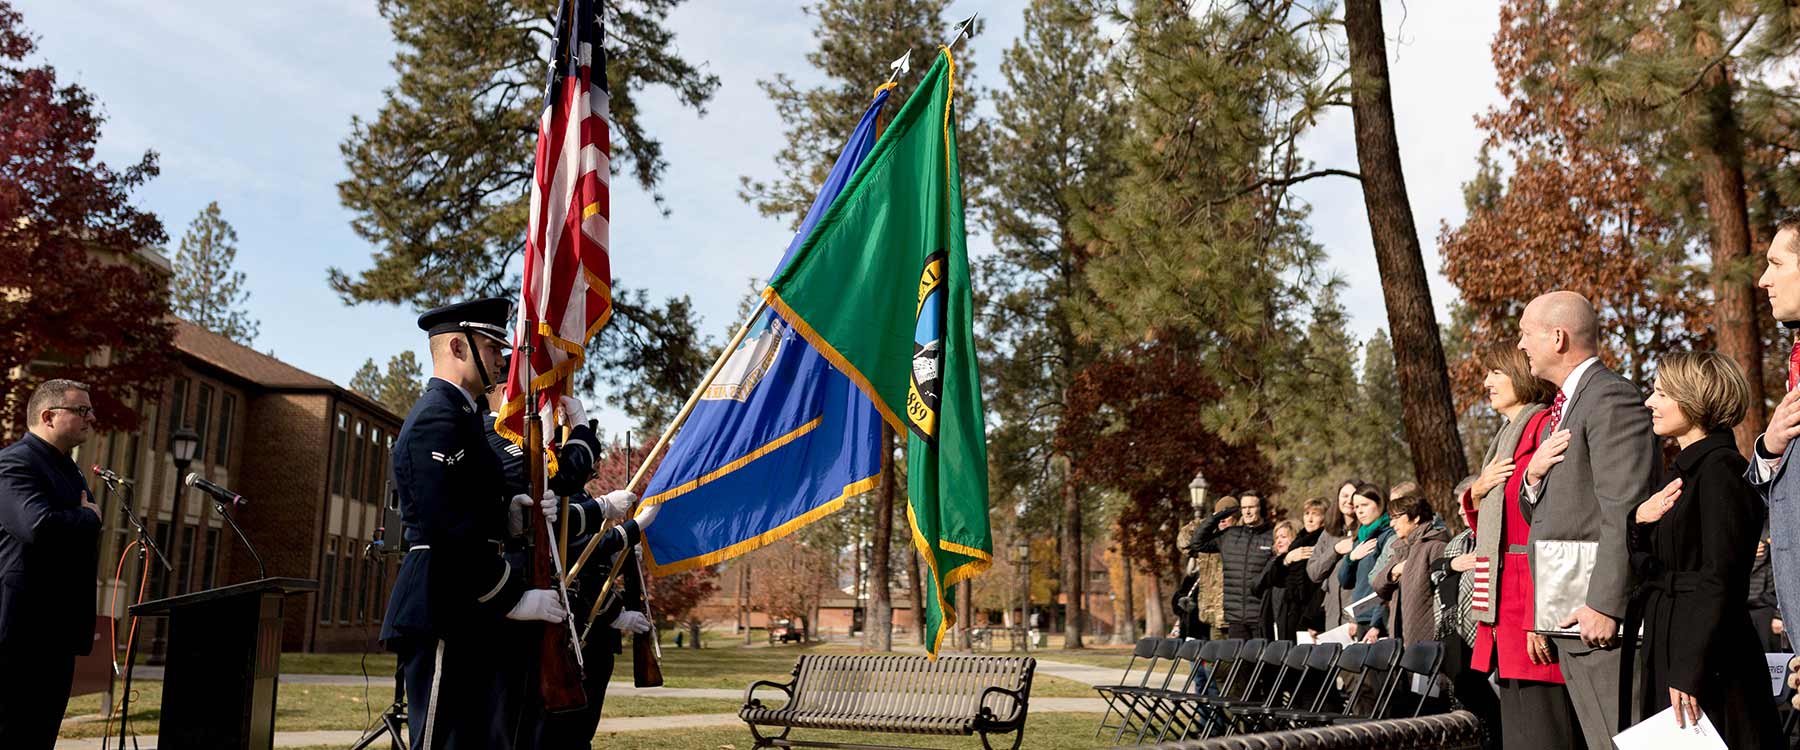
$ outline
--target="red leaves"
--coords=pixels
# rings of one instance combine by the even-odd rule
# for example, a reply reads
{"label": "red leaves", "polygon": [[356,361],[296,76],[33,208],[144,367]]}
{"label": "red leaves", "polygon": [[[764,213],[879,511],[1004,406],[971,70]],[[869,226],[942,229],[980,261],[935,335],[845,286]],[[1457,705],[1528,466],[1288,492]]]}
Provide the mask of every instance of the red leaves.
{"label": "red leaves", "polygon": [[[0,371],[29,366],[28,377],[0,383],[0,401],[22,408],[30,389],[47,377],[70,377],[91,384],[102,429],[134,429],[139,419],[133,404],[159,396],[162,381],[174,370],[166,278],[137,255],[167,241],[159,219],[130,205],[130,192],[157,172],[154,154],[120,172],[92,160],[102,121],[89,94],[78,86],[57,87],[53,68],[20,66],[33,46],[16,11],[0,0],[0,291]],[[14,424],[22,424],[23,413],[9,415]]]}

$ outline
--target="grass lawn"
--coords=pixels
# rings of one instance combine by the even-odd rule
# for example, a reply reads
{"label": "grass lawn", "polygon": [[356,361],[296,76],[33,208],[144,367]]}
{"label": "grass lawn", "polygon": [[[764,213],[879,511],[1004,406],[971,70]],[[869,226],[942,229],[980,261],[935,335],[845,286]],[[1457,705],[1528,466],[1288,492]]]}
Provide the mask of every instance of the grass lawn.
{"label": "grass lawn", "polygon": [[[361,730],[371,725],[387,705],[388,695],[369,694],[373,704],[365,702],[362,687],[299,685],[287,684],[279,689],[276,723],[276,731],[329,730]],[[620,697],[615,695],[607,700],[603,715],[613,717],[637,717],[736,712],[742,702],[734,699]],[[161,683],[154,681],[134,682],[134,699],[131,706],[132,732],[140,736],[155,736],[160,715]],[[59,736],[66,739],[73,738],[98,737],[108,731],[104,721],[88,721],[75,724],[64,724]],[[72,701],[65,717],[100,714],[99,696],[85,696]],[[115,734],[118,728],[115,722],[110,731]]]}
{"label": "grass lawn", "polygon": [[[606,733],[604,719],[594,745],[612,750],[749,750],[755,746],[746,727],[667,730],[618,733]],[[1092,737],[1100,714],[1062,713],[1041,713],[1028,716],[1023,746],[1035,750],[1086,750],[1107,744]],[[980,749],[980,738],[941,737],[826,731],[795,730],[789,737],[796,739],[850,743],[882,744],[906,747],[946,748],[953,750]],[[998,748],[1011,747],[1011,735],[996,735],[989,740]]]}
{"label": "grass lawn", "polygon": [[1075,650],[1048,649],[1031,651],[1032,656],[1042,659],[1122,670],[1130,660],[1132,651],[1129,647],[1114,647],[1113,646]]}
{"label": "grass lawn", "polygon": [[[807,653],[861,653],[850,643],[747,648],[735,645],[700,650],[664,648],[662,665],[667,688],[721,688],[739,692],[756,679],[788,680],[797,656]],[[390,689],[381,685],[363,686],[308,685],[290,683],[280,686],[276,731],[331,730],[362,730],[371,724],[392,698]],[[735,713],[741,701],[730,698],[618,697],[608,699],[604,715],[611,717],[667,716],[684,714]],[[740,729],[642,732],[649,744],[607,743],[606,747],[711,747],[735,743],[748,749],[747,736]],[[362,654],[283,654],[282,672],[292,674],[362,674]],[[161,681],[134,681],[130,723],[138,735],[153,736],[160,717]],[[1095,698],[1091,687],[1078,682],[1041,673],[1034,677],[1032,696]],[[104,720],[65,724],[61,736],[65,738],[97,737],[108,731]],[[99,695],[72,699],[64,717],[90,716],[102,713]],[[1107,658],[1124,658],[1097,651],[1093,653],[1053,651],[1033,652],[1052,659],[1098,663]],[[394,663],[392,654],[370,654],[366,665],[370,676],[391,675]],[[614,684],[630,684],[632,677],[629,655],[615,661]],[[1064,747],[1045,743],[1067,732],[1056,728],[1043,732],[1033,730],[1030,747]],[[1059,727],[1069,714],[1041,714],[1031,725]],[[696,737],[720,740],[715,744],[700,744]],[[1095,716],[1082,720],[1091,730]]]}

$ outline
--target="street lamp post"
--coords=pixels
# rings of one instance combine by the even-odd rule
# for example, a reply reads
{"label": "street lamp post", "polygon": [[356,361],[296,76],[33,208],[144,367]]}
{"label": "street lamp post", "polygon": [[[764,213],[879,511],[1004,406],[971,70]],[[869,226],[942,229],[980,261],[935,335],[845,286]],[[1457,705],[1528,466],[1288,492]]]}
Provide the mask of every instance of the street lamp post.
{"label": "street lamp post", "polygon": [[1189,485],[1191,505],[1197,517],[1205,514],[1205,507],[1207,490],[1209,485],[1207,480],[1202,472],[1198,472]]}
{"label": "street lamp post", "polygon": [[1018,567],[1021,579],[1020,590],[1020,617],[1015,625],[1017,634],[1014,639],[1026,653],[1029,653],[1029,629],[1028,625],[1030,609],[1030,541],[1021,533],[1014,543],[1014,562]]}
{"label": "street lamp post", "polygon": [[[185,523],[185,510],[182,506],[184,484],[183,478],[198,452],[200,438],[194,430],[185,425],[170,434],[169,449],[175,470],[174,492],[170,507],[170,534],[167,542],[174,565],[172,570],[166,572],[157,595],[166,599],[175,588],[175,579],[187,573],[183,555],[189,552],[181,543],[181,533]],[[150,651],[149,662],[160,664],[163,660],[166,643],[166,622],[159,621]]]}

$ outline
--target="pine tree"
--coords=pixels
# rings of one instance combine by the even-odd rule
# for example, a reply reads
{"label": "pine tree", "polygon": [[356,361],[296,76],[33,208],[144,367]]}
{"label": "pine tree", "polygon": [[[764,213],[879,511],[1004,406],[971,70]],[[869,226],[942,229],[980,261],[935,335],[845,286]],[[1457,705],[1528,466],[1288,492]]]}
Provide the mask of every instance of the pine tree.
{"label": "pine tree", "polygon": [[1800,20],[1789,1],[1695,0],[1673,3],[1644,0],[1583,0],[1546,6],[1540,0],[1522,4],[1526,13],[1543,13],[1538,23],[1577,30],[1571,49],[1550,52],[1572,69],[1580,102],[1588,104],[1595,131],[1655,166],[1658,180],[1678,187],[1684,219],[1709,230],[1703,247],[1710,260],[1710,324],[1716,349],[1737,361],[1749,378],[1752,396],[1748,413],[1735,429],[1739,447],[1745,453],[1764,427],[1768,408],[1764,353],[1773,325],[1758,309],[1761,299],[1753,284],[1758,269],[1753,238],[1768,242],[1774,207],[1800,203],[1800,181],[1793,176],[1800,154],[1794,147],[1793,104],[1800,91],[1790,71],[1795,49],[1800,43]]}
{"label": "pine tree", "polygon": [[[825,84],[803,90],[786,74],[759,83],[776,108],[786,127],[786,145],[774,156],[779,176],[765,181],[741,176],[740,197],[765,216],[785,219],[797,230],[837,157],[840,148],[867,109],[877,88],[888,75],[890,62],[911,50],[913,62],[930,60],[936,46],[949,40],[952,24],[943,14],[950,0],[819,0],[804,9],[817,19],[814,34],[819,46],[806,55],[807,62],[825,77]],[[890,597],[892,533],[877,533],[893,525],[878,523],[873,535],[867,586],[872,595],[866,629],[873,649],[886,650],[891,646],[892,616]],[[958,134],[958,147],[966,194],[977,194],[985,160],[980,129],[963,128]],[[974,64],[967,44],[955,51],[958,113],[975,111]],[[886,461],[883,470],[883,490],[877,491],[871,518],[892,519],[899,471],[895,461]],[[903,102],[911,79],[901,75],[878,126]],[[895,436],[884,428],[884,443],[891,455]],[[841,519],[828,519],[827,524],[846,523]],[[979,34],[979,22],[969,33]]]}
{"label": "pine tree", "polygon": [[[330,285],[347,302],[409,303],[421,309],[475,295],[503,294],[518,287],[506,274],[526,232],[530,183],[556,4],[533,0],[385,0],[378,5],[400,47],[393,64],[400,76],[375,119],[352,118],[352,132],[340,146],[350,177],[337,185],[342,203],[353,213],[352,228],[376,247],[371,268],[354,274],[332,267]],[[667,18],[683,0],[619,0],[603,3],[611,103],[614,165],[647,190],[655,190],[667,165],[639,98],[652,83],[668,87],[680,105],[703,113],[720,80],[679,55]]]}
{"label": "pine tree", "polygon": [[1056,500],[1062,529],[1061,589],[1068,604],[1065,647],[1083,649],[1084,518],[1093,498],[1069,477],[1069,457],[1053,449],[1054,438],[1074,375],[1096,358],[1095,345],[1077,339],[1074,300],[1091,298],[1083,275],[1089,250],[1076,236],[1083,214],[1106,202],[1119,170],[1108,152],[1124,129],[1105,69],[1107,47],[1084,0],[1035,0],[1026,8],[1022,35],[1004,54],[1000,69],[1006,85],[995,92],[996,120],[987,124],[996,162],[978,210],[999,251],[981,266],[984,334],[982,341],[986,404],[997,425],[990,437],[991,472],[1012,482],[995,493],[1024,505]]}
{"label": "pine tree", "polygon": [[260,324],[241,308],[249,298],[244,272],[234,270],[237,236],[235,230],[222,217],[218,204],[215,200],[199,213],[182,239],[174,261],[171,302],[172,312],[204,329],[224,336],[240,344],[251,345],[258,333]]}
{"label": "pine tree", "polygon": [[389,359],[385,372],[378,368],[372,359],[366,360],[352,377],[350,388],[379,402],[394,414],[407,415],[423,391],[424,372],[421,364],[411,350],[405,350]]}
{"label": "pine tree", "polygon": [[1358,450],[1364,439],[1356,410],[1361,393],[1357,377],[1357,356],[1361,347],[1347,328],[1347,314],[1338,300],[1340,283],[1328,284],[1314,303],[1305,338],[1297,346],[1275,386],[1278,394],[1269,442],[1274,464],[1282,468],[1281,477],[1292,501],[1283,504],[1293,510],[1307,497],[1334,496],[1338,484],[1348,477],[1366,473]]}
{"label": "pine tree", "polygon": [[1380,0],[1345,0],[1344,15],[1352,89],[1354,132],[1365,205],[1388,318],[1397,349],[1397,377],[1408,395],[1403,404],[1406,434],[1412,446],[1413,469],[1428,498],[1446,498],[1467,470],[1456,422],[1453,398],[1418,232],[1405,185],[1394,115]]}
{"label": "pine tree", "polygon": [[1096,301],[1081,305],[1077,333],[1119,350],[1164,340],[1179,350],[1197,376],[1204,375],[1224,391],[1224,398],[1207,416],[1210,425],[1231,441],[1254,442],[1267,436],[1274,390],[1268,387],[1293,349],[1307,301],[1328,282],[1319,275],[1322,252],[1305,227],[1306,208],[1288,191],[1293,184],[1329,171],[1313,170],[1294,151],[1320,109],[1339,96],[1321,76],[1331,59],[1313,40],[1312,22],[1292,22],[1304,10],[1292,2],[1255,2],[1189,12],[1178,4],[1138,3],[1118,19],[1125,32],[1115,69],[1129,126],[1111,154],[1126,171],[1108,203],[1091,212],[1085,237],[1096,253],[1085,270]]}
{"label": "pine tree", "polygon": [[[911,81],[929,65],[938,46],[950,40],[954,20],[944,16],[951,0],[822,0],[806,5],[803,11],[817,19],[814,34],[819,46],[806,55],[807,62],[827,79],[823,85],[802,89],[786,74],[759,82],[785,124],[786,145],[774,156],[779,175],[766,181],[742,176],[740,196],[765,216],[784,219],[797,229],[838,155],[838,151],[871,102],[877,87],[889,76],[891,62],[912,51],[913,73],[899,78],[882,122],[905,100]],[[977,193],[985,162],[981,129],[964,127],[958,134],[958,148],[966,195]],[[973,47],[965,41],[955,52],[958,113],[976,112]],[[978,19],[968,36],[978,35],[983,24]]]}
{"label": "pine tree", "polygon": [[[1394,351],[1384,331],[1378,330],[1365,344],[1365,354],[1359,385],[1357,443],[1363,447],[1362,470],[1372,480],[1387,488],[1413,478],[1413,465],[1404,416],[1404,402],[1408,397],[1402,389],[1396,370]],[[1443,496],[1427,495],[1437,513],[1450,517],[1453,503],[1446,491]]]}

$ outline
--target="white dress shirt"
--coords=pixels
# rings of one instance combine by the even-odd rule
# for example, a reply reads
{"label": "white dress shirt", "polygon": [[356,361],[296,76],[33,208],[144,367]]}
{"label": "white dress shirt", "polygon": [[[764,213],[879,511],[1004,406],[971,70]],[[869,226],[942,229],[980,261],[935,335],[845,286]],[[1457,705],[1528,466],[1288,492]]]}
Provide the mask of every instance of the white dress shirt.
{"label": "white dress shirt", "polygon": [[[1565,397],[1561,411],[1554,417],[1557,422],[1557,429],[1561,429],[1561,424],[1574,404],[1576,395],[1576,389],[1582,376],[1599,361],[1597,356],[1590,356],[1578,364],[1565,378],[1560,386],[1560,392]],[[1528,482],[1523,486],[1523,494],[1526,500],[1534,505],[1538,502],[1542,479],[1535,485]]]}

